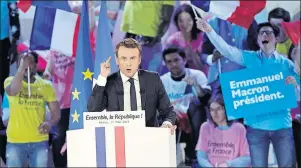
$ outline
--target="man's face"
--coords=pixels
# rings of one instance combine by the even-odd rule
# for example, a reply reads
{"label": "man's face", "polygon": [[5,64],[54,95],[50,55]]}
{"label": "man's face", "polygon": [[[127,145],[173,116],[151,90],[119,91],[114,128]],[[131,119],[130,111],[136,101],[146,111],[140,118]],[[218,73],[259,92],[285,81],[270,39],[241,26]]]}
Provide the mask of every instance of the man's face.
{"label": "man's face", "polygon": [[[37,65],[36,65],[34,57],[30,54],[27,55],[29,56],[28,59],[29,63],[30,75],[31,77],[35,75],[36,75],[37,71]],[[17,66],[18,69],[22,61],[22,59],[25,55],[26,54],[22,54],[18,59]],[[28,76],[28,67],[25,71],[24,76],[24,78],[27,78]],[[24,59],[23,61],[25,61]]]}
{"label": "man's face", "polygon": [[184,72],[186,63],[186,59],[184,59],[176,52],[174,53],[170,53],[165,55],[165,62],[168,69],[171,73],[172,75],[177,76],[181,75]]}
{"label": "man's face", "polygon": [[268,26],[264,26],[266,27],[262,27],[259,32],[258,35],[257,41],[262,51],[263,49],[264,53],[266,51],[274,50],[275,48],[275,46],[277,42],[277,40],[275,36],[272,28]]}
{"label": "man's face", "polygon": [[282,26],[281,22],[283,22],[283,19],[277,18],[271,18],[269,22],[275,26],[278,27],[280,32],[279,33],[279,37],[278,35],[279,41],[280,42],[284,42],[288,37]]}
{"label": "man's face", "polygon": [[123,46],[122,46],[118,49],[117,58],[117,65],[118,65],[121,72],[126,76],[130,78],[134,76],[134,75],[138,70],[141,60],[140,53],[138,48],[127,48]]}

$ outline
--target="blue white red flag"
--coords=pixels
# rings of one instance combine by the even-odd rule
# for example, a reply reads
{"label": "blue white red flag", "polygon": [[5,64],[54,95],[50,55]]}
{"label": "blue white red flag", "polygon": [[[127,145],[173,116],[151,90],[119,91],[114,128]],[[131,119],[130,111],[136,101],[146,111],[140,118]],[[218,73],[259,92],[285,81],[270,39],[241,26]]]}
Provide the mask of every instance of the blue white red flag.
{"label": "blue white red flag", "polygon": [[198,8],[202,9],[204,12],[208,12],[208,13],[220,18],[221,19],[226,20],[240,26],[248,29],[249,27],[252,23],[254,19],[255,15],[262,11],[265,8],[266,4],[266,0],[255,0],[257,1],[249,0],[238,0],[228,1],[206,0],[190,0],[191,4]]}

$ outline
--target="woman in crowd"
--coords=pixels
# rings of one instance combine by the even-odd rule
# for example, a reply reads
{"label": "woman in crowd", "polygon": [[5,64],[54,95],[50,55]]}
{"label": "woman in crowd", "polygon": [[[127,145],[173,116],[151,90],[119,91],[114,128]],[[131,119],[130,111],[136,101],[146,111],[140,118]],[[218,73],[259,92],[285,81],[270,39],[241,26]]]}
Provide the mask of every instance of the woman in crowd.
{"label": "woman in crowd", "polygon": [[210,112],[209,120],[201,125],[198,143],[196,147],[198,161],[201,167],[245,167],[250,166],[250,160],[248,143],[246,137],[246,129],[241,123],[228,121],[226,115],[224,103],[221,93],[217,93],[209,102]]}
{"label": "woman in crowd", "polygon": [[187,59],[187,64],[189,68],[203,70],[204,72],[204,67],[202,63],[201,62],[200,57],[202,42],[202,32],[196,28],[195,17],[193,10],[191,6],[187,4],[181,4],[176,10],[174,16],[174,22],[178,30],[178,31],[173,34],[168,38],[167,43],[168,44],[173,44],[178,46],[184,48],[186,53]]}

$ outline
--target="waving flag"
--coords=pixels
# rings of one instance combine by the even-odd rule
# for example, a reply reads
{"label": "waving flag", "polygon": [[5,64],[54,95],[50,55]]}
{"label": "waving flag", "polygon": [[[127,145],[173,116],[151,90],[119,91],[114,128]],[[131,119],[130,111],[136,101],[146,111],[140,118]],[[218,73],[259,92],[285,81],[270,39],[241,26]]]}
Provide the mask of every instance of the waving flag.
{"label": "waving flag", "polygon": [[25,12],[29,9],[31,5],[36,6],[46,7],[59,9],[64,10],[70,12],[72,11],[70,6],[68,2],[68,0],[59,0],[61,1],[53,0],[55,1],[51,0],[20,0],[18,3],[18,8]]}
{"label": "waving flag", "polygon": [[190,0],[191,4],[198,8],[202,9],[202,10],[211,14],[221,19],[226,20],[240,26],[245,28],[248,29],[254,19],[255,15],[260,12],[265,8],[266,4],[266,0],[255,0],[257,1],[249,0],[241,0],[225,1],[203,0]]}
{"label": "waving flag", "polygon": [[109,56],[112,56],[111,60],[110,64],[111,62],[110,68],[111,66],[111,72],[113,72],[117,71],[117,67],[115,59],[115,56],[112,44],[112,40],[109,27],[109,21],[107,16],[107,12],[106,1],[101,1],[99,18],[98,25],[96,48],[95,61],[94,69],[95,67],[95,69],[93,86],[100,72],[100,63],[101,63],[107,60]]}
{"label": "waving flag", "polygon": [[91,94],[92,90],[92,85],[93,65],[92,50],[90,40],[89,29],[88,2],[85,0],[83,0],[82,11],[81,9],[80,25],[77,47],[75,64],[74,75],[72,86],[72,96],[70,113],[69,124],[69,130],[79,129],[83,128],[83,112],[87,111],[87,103],[88,99]]}
{"label": "waving flag", "polygon": [[300,40],[300,20],[298,20],[294,22],[282,22],[282,25],[285,31],[286,32],[293,43],[295,45],[297,45]]}
{"label": "waving flag", "polygon": [[77,36],[79,29],[80,19],[78,15],[74,13],[58,9],[45,7],[41,6],[37,6],[35,10],[35,14],[33,23],[32,27],[32,31],[30,41],[30,50],[55,50],[63,53],[69,56],[75,55],[76,51]]}

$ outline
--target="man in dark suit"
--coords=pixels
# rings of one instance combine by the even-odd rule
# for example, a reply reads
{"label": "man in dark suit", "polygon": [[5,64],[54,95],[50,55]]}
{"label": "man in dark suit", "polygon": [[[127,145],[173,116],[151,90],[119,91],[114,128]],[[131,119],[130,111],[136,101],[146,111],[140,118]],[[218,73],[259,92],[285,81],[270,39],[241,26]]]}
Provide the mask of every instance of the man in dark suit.
{"label": "man in dark suit", "polygon": [[[175,125],[176,116],[162,82],[158,73],[156,73],[138,69],[141,62],[141,46],[137,41],[131,38],[125,39],[116,46],[116,60],[119,67],[120,71],[116,72],[109,76],[110,70],[110,61],[111,57],[105,62],[100,64],[101,71],[88,102],[88,111],[93,112],[99,112],[104,110],[109,111],[130,111],[145,110],[146,127],[159,127],[158,117],[164,121],[161,127],[170,128],[173,134],[175,128],[174,123]],[[157,110],[159,115],[157,117]]]}

